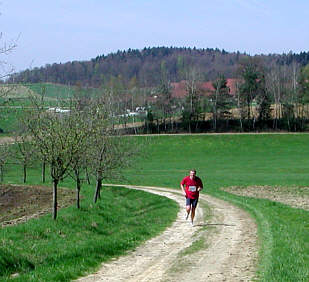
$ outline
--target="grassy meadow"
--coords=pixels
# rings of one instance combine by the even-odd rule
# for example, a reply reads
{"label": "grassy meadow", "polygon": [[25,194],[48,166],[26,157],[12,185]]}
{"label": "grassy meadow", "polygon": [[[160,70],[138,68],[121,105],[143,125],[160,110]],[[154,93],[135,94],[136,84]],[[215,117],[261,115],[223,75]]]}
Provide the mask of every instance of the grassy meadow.
{"label": "grassy meadow", "polygon": [[[29,96],[38,97],[44,96],[44,104],[46,105],[46,109],[50,107],[59,107],[63,106],[69,98],[73,97],[74,94],[78,93],[81,95],[87,94],[94,95],[98,93],[99,89],[83,89],[77,90],[77,88],[72,86],[72,87],[65,85],[50,83],[30,83],[26,84],[20,84],[0,85],[0,129],[8,135],[18,127],[18,119],[23,113],[23,109],[32,106]],[[5,100],[1,97],[3,93],[7,93]]]}
{"label": "grassy meadow", "polygon": [[223,187],[236,185],[240,186],[257,185],[304,186],[309,185],[309,134],[241,134],[239,135],[200,135],[154,136],[148,137],[149,143],[146,154],[137,160],[134,169],[125,171],[126,180],[133,184],[174,187],[178,188],[181,178],[188,173],[189,168],[197,168],[197,173],[204,181],[208,191]]}
{"label": "grassy meadow", "polygon": [[96,88],[88,88],[86,89],[82,88],[78,89],[76,86],[72,86],[60,84],[50,83],[34,83],[30,84],[25,84],[25,87],[27,87],[32,91],[36,93],[42,95],[43,93],[46,97],[50,98],[63,99],[67,99],[73,97],[75,94],[88,95],[92,96],[97,94],[100,93],[100,89]]}
{"label": "grassy meadow", "polygon": [[50,83],[28,83],[26,84],[14,84],[4,85],[0,87],[0,93],[7,92],[9,93],[5,96],[12,100],[16,99],[16,104],[19,105],[21,100],[26,98],[30,95],[42,95],[47,98],[52,98],[54,99],[59,98],[63,99],[73,97],[76,88],[65,85]]}

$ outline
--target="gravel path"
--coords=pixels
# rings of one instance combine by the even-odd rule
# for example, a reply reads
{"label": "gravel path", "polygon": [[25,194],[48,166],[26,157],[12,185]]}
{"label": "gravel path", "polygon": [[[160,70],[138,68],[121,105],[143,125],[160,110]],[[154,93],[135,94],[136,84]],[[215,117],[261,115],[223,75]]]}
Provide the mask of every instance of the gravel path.
{"label": "gravel path", "polygon": [[[254,279],[257,256],[257,250],[256,246],[257,236],[256,226],[252,218],[242,210],[226,202],[204,194],[200,194],[200,202],[197,209],[195,223],[193,228],[189,221],[185,221],[184,198],[180,192],[174,189],[126,185],[127,188],[139,189],[168,197],[176,201],[181,207],[176,220],[171,227],[167,229],[160,235],[146,242],[135,250],[126,255],[107,263],[103,264],[97,272],[79,279],[78,281],[172,281],[248,281]],[[209,222],[205,222],[204,216],[205,210],[205,204],[211,208],[212,217]],[[203,241],[205,245],[192,253],[190,246],[195,242]]]}

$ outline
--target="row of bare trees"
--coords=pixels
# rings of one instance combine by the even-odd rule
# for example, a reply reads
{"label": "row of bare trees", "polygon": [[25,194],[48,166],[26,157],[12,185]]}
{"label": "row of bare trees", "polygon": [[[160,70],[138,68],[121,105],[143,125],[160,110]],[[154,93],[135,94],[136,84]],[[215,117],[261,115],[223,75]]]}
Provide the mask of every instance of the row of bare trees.
{"label": "row of bare trees", "polygon": [[128,136],[121,136],[120,132],[113,127],[112,103],[108,93],[104,93],[101,97],[88,99],[82,103],[80,97],[73,97],[66,106],[70,110],[63,112],[46,110],[44,99],[31,97],[32,106],[24,109],[20,122],[20,127],[16,134],[15,144],[11,147],[7,145],[0,146],[0,178],[3,178],[3,167],[9,158],[9,152],[13,147],[15,157],[23,167],[23,178],[25,183],[27,179],[27,168],[34,163],[42,162],[42,181],[45,182],[46,165],[49,169],[53,185],[53,218],[56,219],[58,202],[57,191],[59,182],[69,176],[75,180],[76,186],[76,206],[80,209],[80,194],[82,183],[86,181],[90,182],[90,178],[95,179],[96,183],[93,200],[96,203],[100,195],[102,183],[105,178],[116,178],[119,174],[119,169],[127,166],[131,163],[131,159],[138,151],[140,147],[133,143],[137,140]]}

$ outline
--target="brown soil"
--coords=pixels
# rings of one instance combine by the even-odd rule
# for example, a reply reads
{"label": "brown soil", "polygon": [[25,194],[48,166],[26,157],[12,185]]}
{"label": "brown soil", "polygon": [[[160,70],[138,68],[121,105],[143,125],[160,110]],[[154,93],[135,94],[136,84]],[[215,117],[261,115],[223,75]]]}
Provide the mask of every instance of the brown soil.
{"label": "brown soil", "polygon": [[[52,187],[36,186],[8,185],[0,185],[0,226],[5,226],[19,223],[38,216],[51,212],[52,208]],[[58,191],[58,208],[60,208],[73,204],[74,198],[74,191],[72,190],[60,188]]]}
{"label": "brown soil", "polygon": [[283,187],[261,186],[253,186],[245,187],[231,186],[233,187],[222,188],[224,191],[241,196],[246,196],[250,197],[268,199],[274,201],[280,202],[291,206],[297,208],[306,209],[304,210],[309,210],[309,187]]}
{"label": "brown soil", "polygon": [[15,139],[14,141],[14,138],[10,137],[0,137],[0,144],[9,144],[14,143]]}

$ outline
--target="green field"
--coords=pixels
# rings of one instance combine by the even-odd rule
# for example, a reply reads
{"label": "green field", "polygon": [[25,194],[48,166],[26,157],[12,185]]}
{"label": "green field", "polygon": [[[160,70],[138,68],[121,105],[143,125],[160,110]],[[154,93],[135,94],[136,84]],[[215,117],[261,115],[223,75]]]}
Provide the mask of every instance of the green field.
{"label": "green field", "polygon": [[309,182],[309,134],[263,134],[257,135],[241,134],[233,135],[155,136],[149,137],[150,144],[147,150],[147,154],[136,161],[136,168],[126,171],[127,180],[132,184],[174,187],[178,188],[180,179],[187,174],[190,168],[196,168],[200,176],[204,179],[208,190],[215,190],[220,187],[238,185],[258,185],[307,186]]}
{"label": "green field", "polygon": [[67,99],[72,97],[76,94],[92,96],[97,94],[100,93],[100,89],[96,88],[77,88],[76,86],[72,86],[60,84],[48,83],[34,83],[32,84],[25,84],[24,86],[28,88],[32,91],[36,93],[41,95],[43,94],[50,98],[65,99]]}
{"label": "green field", "polygon": [[[124,176],[123,183],[140,185],[163,186],[179,189],[179,183],[183,176],[187,174],[189,169],[193,168],[197,169],[198,175],[204,180],[205,186],[204,193],[208,193],[231,202],[248,211],[257,222],[259,239],[259,250],[258,281],[308,281],[309,273],[309,211],[294,208],[268,200],[237,196],[221,191],[219,187],[260,185],[287,186],[296,191],[298,187],[308,186],[309,180],[309,134],[265,134],[257,135],[245,134],[240,135],[150,136],[149,143],[145,150],[144,155],[137,157],[132,168],[123,171]],[[22,170],[10,169],[5,176],[5,182],[14,183],[20,179]],[[34,170],[28,174],[30,183],[38,183],[39,173]],[[62,186],[73,186],[68,182],[64,182]],[[145,137],[134,137],[142,141]]]}
{"label": "green field", "polygon": [[[33,106],[30,97],[34,97],[38,98],[44,95],[44,100],[43,102],[47,109],[50,107],[61,107],[65,106],[67,100],[76,94],[81,95],[97,95],[100,90],[98,89],[78,89],[74,86],[70,86],[51,83],[33,83],[31,84],[20,84],[0,85],[0,127],[4,132],[6,134],[10,134],[17,128],[18,118],[22,115],[24,107],[25,108]],[[4,100],[1,94],[6,93]]]}
{"label": "green field", "polygon": [[25,84],[24,86],[28,88],[35,93],[39,94],[40,95],[46,95],[46,97],[55,98],[69,98],[73,96],[74,95],[75,87],[72,87],[64,85],[59,84],[47,83],[36,83],[32,84]]}
{"label": "green field", "polygon": [[21,99],[26,98],[30,95],[42,95],[48,98],[53,98],[53,99],[57,98],[66,99],[72,97],[76,91],[76,87],[58,84],[50,83],[29,83],[25,84],[15,84],[3,85],[0,89],[0,93],[7,92],[6,97],[12,99]]}

